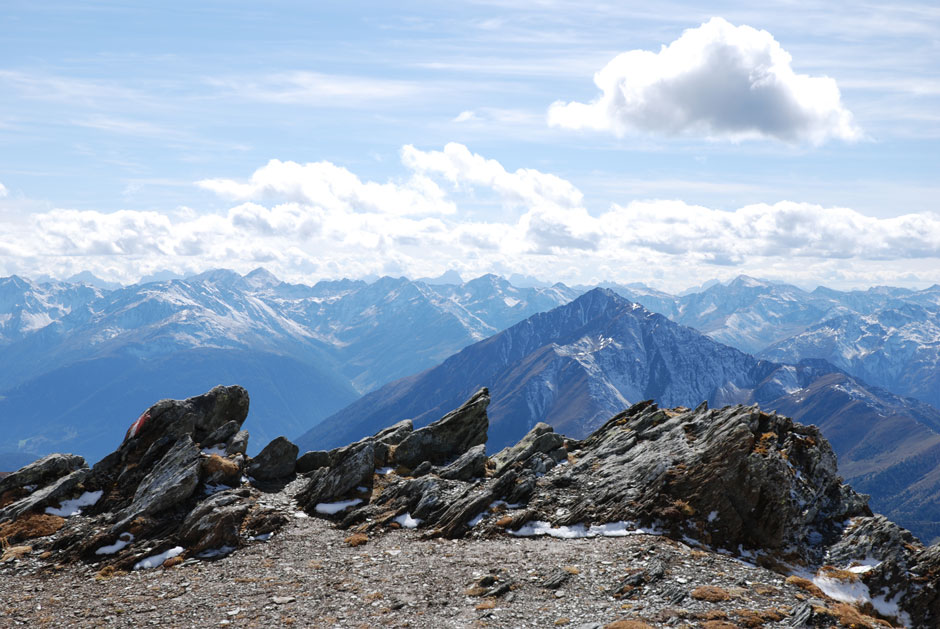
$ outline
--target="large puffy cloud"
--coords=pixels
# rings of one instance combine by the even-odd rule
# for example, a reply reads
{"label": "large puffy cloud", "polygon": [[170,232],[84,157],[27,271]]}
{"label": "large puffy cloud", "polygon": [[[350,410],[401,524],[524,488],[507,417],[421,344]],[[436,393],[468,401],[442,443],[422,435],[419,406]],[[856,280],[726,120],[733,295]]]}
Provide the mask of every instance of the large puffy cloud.
{"label": "large puffy cloud", "polygon": [[389,183],[365,182],[348,170],[328,162],[300,164],[292,161],[283,162],[275,159],[254,172],[246,183],[228,179],[209,179],[196,182],[199,186],[212,191],[224,198],[235,200],[260,200],[274,198],[282,198],[292,201],[320,206],[330,211],[351,210],[406,215],[451,214],[456,210],[454,204],[446,199],[443,191],[432,179],[419,175],[412,176],[406,183]]}
{"label": "large puffy cloud", "polygon": [[744,25],[737,27],[720,18],[714,18],[699,27],[686,30],[680,37],[657,52],[633,50],[618,55],[593,77],[601,93],[593,102],[555,102],[548,111],[549,125],[567,128],[611,131],[617,135],[638,132],[699,135],[736,141],[751,138],[774,138],[789,143],[821,143],[831,138],[854,140],[862,135],[843,103],[835,79],[795,73],[791,65],[791,57],[769,32]]}
{"label": "large puffy cloud", "polygon": [[402,159],[406,166],[419,173],[431,173],[440,175],[452,183],[479,186],[491,189],[508,201],[524,206],[554,205],[571,208],[577,207],[582,203],[583,194],[571,183],[559,177],[532,169],[521,168],[509,173],[497,160],[485,158],[479,154],[471,153],[465,145],[449,142],[442,151],[421,151],[408,144],[402,150]]}
{"label": "large puffy cloud", "polygon": [[[671,200],[632,201],[592,213],[583,206],[578,188],[562,178],[532,169],[507,170],[500,162],[470,152],[464,145],[452,144],[437,152],[404,147],[405,184],[374,184],[328,162],[304,165],[273,161],[244,182],[221,180],[200,184],[238,202],[225,212],[200,213],[184,208],[168,214],[127,210],[113,213],[54,209],[7,222],[0,236],[0,273],[69,275],[87,269],[107,279],[129,281],[165,268],[184,273],[226,266],[244,272],[261,265],[288,281],[312,281],[324,277],[360,277],[367,274],[429,276],[453,267],[467,277],[488,272],[521,273],[555,281],[586,283],[604,280],[650,282],[672,291],[713,277],[724,278],[742,273],[810,284],[852,285],[881,283],[916,284],[940,281],[940,215],[925,213],[878,219],[851,209],[785,201],[751,205],[728,211]],[[417,194],[409,182],[420,176],[433,193],[419,195],[422,202],[448,203],[452,212],[416,214],[391,207],[377,196],[372,203],[361,200],[375,185],[393,195]],[[340,174],[340,180],[325,182],[323,172]],[[500,205],[493,209],[489,196],[495,196]]]}

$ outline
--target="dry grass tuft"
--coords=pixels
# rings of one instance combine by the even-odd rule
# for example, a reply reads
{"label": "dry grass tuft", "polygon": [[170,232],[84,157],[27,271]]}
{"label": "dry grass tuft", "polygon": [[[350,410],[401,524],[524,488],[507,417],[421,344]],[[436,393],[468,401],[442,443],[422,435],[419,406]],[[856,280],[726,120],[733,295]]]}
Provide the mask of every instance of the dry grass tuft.
{"label": "dry grass tuft", "polygon": [[24,545],[19,546],[8,546],[4,549],[0,562],[7,562],[22,558],[22,557],[33,551],[33,546]]}
{"label": "dry grass tuft", "polygon": [[13,521],[0,525],[0,537],[6,538],[11,541],[27,540],[51,535],[63,527],[66,519],[54,515],[34,513],[28,513]]}
{"label": "dry grass tuft", "polygon": [[848,570],[839,569],[830,565],[824,565],[817,572],[818,575],[844,582],[851,583],[857,582],[859,578],[857,574]]}
{"label": "dry grass tuft", "polygon": [[691,593],[691,596],[696,599],[711,602],[717,602],[729,600],[731,598],[731,594],[725,589],[715,586],[706,585],[695,588]]}
{"label": "dry grass tuft", "polygon": [[800,576],[792,575],[786,578],[786,583],[792,585],[799,587],[814,596],[820,598],[826,598],[825,594],[811,581]]}
{"label": "dry grass tuft", "polygon": [[369,540],[368,536],[363,533],[356,533],[344,539],[344,542],[351,547],[357,547],[366,544]]}

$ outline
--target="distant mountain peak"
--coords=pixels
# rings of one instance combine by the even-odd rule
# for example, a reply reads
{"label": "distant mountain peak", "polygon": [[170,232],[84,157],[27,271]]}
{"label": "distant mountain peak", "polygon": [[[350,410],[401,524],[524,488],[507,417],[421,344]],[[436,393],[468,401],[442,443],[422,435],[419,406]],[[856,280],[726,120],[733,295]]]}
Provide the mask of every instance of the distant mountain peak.
{"label": "distant mountain peak", "polygon": [[436,277],[424,277],[416,279],[415,281],[422,282],[429,285],[462,285],[464,282],[460,274],[455,269],[449,269]]}
{"label": "distant mountain peak", "polygon": [[278,286],[282,281],[273,274],[262,267],[258,267],[247,274],[243,277],[251,288],[269,288]]}

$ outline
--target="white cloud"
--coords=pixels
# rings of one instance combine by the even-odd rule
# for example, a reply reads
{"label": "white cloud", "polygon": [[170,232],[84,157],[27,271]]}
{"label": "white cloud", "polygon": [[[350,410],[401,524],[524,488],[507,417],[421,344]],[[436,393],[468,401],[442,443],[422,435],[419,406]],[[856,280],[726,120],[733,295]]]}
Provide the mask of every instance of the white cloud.
{"label": "white cloud", "polygon": [[559,177],[532,169],[521,168],[509,173],[498,161],[470,152],[466,146],[456,143],[448,143],[442,151],[421,151],[408,144],[402,150],[402,158],[405,165],[416,172],[440,175],[456,185],[465,184],[489,188],[510,202],[526,206],[555,205],[563,207],[579,207],[584,195],[569,182]]}
{"label": "white cloud", "polygon": [[455,204],[445,199],[445,192],[433,181],[422,175],[414,175],[405,183],[388,183],[364,182],[345,168],[326,162],[301,164],[290,161],[272,160],[252,174],[248,182],[243,183],[229,179],[209,179],[196,182],[198,186],[214,192],[224,198],[235,200],[283,199],[320,206],[328,210],[366,211],[405,215],[450,214],[456,211]]}
{"label": "white cloud", "polygon": [[[212,180],[199,185],[239,202],[225,212],[200,214],[186,207],[171,214],[128,210],[110,213],[60,209],[20,215],[0,232],[0,274],[67,276],[85,269],[111,280],[136,281],[142,275],[165,269],[183,273],[217,267],[233,267],[244,273],[261,264],[284,279],[309,282],[324,277],[360,277],[367,274],[429,276],[452,267],[468,277],[487,272],[520,273],[572,284],[606,280],[647,282],[677,290],[713,277],[721,279],[741,273],[806,284],[932,283],[940,281],[940,214],[913,213],[891,218],[875,218],[849,208],[783,201],[771,204],[754,204],[728,211],[671,200],[649,200],[609,205],[605,211],[592,214],[583,206],[581,193],[570,181],[533,169],[508,170],[499,162],[474,153],[461,144],[449,144],[438,152],[404,146],[401,157],[408,174],[405,183],[375,184],[329,162],[306,164],[274,161],[257,170],[247,181]],[[449,205],[449,213],[401,209],[411,200],[425,208]],[[496,196],[502,207],[480,207],[480,192]]]}
{"label": "white cloud", "polygon": [[313,107],[334,106],[367,106],[385,102],[390,99],[402,100],[412,98],[429,89],[410,81],[299,71],[259,77],[214,78],[209,81],[210,85],[229,91],[244,99],[290,105],[301,105]]}
{"label": "white cloud", "polygon": [[657,52],[633,50],[617,55],[593,77],[602,93],[590,103],[556,102],[549,108],[548,121],[551,126],[608,131],[620,136],[632,133],[688,134],[735,141],[753,138],[772,138],[786,142],[820,144],[832,138],[855,140],[862,137],[852,115],[842,104],[839,89],[834,79],[797,74],[791,66],[791,57],[769,32],[744,25],[737,27],[720,18],[713,18],[699,27],[686,30],[680,37]]}
{"label": "white cloud", "polygon": [[0,198],[6,197],[8,195],[8,191],[6,187],[1,183],[0,184]]}

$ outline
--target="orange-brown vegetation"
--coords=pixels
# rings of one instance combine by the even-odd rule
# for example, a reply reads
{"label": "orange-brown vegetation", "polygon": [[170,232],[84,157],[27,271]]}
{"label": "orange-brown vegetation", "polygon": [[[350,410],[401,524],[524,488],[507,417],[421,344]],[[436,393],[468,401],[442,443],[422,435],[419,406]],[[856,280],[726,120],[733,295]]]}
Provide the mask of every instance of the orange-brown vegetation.
{"label": "orange-brown vegetation", "polygon": [[28,513],[11,522],[0,525],[0,538],[7,538],[8,542],[38,538],[53,534],[64,526],[65,522],[64,518],[54,515],[34,513]]}
{"label": "orange-brown vegetation", "polygon": [[729,600],[731,596],[727,590],[716,586],[705,585],[696,588],[692,590],[691,595],[694,599],[710,602],[717,602]]}
{"label": "orange-brown vegetation", "polygon": [[363,533],[356,533],[344,539],[344,542],[351,547],[357,547],[366,544],[369,540],[368,536]]}

